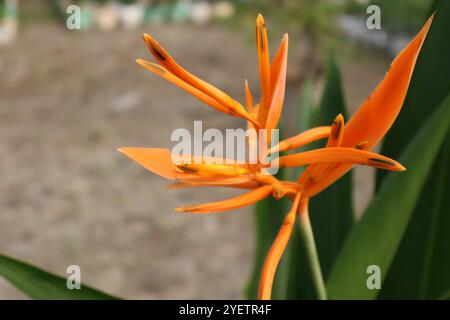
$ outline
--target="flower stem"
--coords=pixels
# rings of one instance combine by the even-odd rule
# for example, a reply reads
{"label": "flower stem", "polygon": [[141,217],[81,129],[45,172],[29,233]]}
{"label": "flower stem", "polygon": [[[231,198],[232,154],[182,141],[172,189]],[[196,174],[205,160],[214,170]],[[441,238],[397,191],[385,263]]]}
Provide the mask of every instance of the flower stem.
{"label": "flower stem", "polygon": [[312,277],[316,292],[320,300],[326,300],[327,296],[317,251],[308,211],[308,204],[306,200],[305,202],[301,204],[301,209],[299,215],[299,221],[300,219],[299,228],[302,236],[305,242],[308,260],[312,273]]}

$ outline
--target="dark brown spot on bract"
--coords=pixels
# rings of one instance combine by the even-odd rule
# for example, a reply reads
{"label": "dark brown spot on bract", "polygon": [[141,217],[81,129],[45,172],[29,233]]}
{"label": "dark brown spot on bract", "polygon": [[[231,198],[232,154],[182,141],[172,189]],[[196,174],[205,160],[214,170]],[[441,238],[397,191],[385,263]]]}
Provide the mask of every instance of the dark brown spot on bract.
{"label": "dark brown spot on bract", "polygon": [[335,121],[334,124],[333,138],[336,139],[338,138],[341,130],[341,122],[339,121]]}
{"label": "dark brown spot on bract", "polygon": [[264,40],[263,42],[264,37],[263,36],[263,30],[261,27],[259,30],[259,40],[261,51],[265,51]]}
{"label": "dark brown spot on bract", "polygon": [[149,44],[151,45],[152,50],[158,58],[164,61],[166,60],[166,58],[164,54],[157,49],[159,48],[157,48],[152,44],[154,43]]}
{"label": "dark brown spot on bract", "polygon": [[372,162],[380,163],[385,164],[392,166],[394,166],[394,164],[390,161],[382,159],[374,158],[372,158],[368,159]]}
{"label": "dark brown spot on bract", "polygon": [[189,172],[193,173],[198,172],[198,170],[194,168],[187,166],[189,165],[183,164],[179,164],[181,165],[177,165],[177,169],[178,167],[181,171],[185,172]]}

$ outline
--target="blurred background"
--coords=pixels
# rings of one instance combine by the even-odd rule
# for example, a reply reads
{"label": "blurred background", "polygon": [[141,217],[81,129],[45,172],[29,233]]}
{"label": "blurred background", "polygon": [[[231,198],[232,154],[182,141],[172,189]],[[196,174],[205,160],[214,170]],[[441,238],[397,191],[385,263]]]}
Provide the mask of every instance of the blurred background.
{"label": "blurred background", "polygon": [[[124,158],[115,148],[122,146],[172,147],[170,136],[175,128],[193,129],[193,120],[203,120],[204,129],[243,127],[243,122],[218,113],[136,65],[133,59],[150,57],[141,36],[142,31],[151,34],[187,69],[243,102],[243,79],[248,79],[255,95],[259,96],[257,62],[254,34],[255,15],[262,13],[265,17],[273,53],[284,31],[290,33],[290,45],[287,94],[283,117],[283,129],[286,135],[295,134],[302,107],[300,93],[306,80],[313,82],[317,100],[323,85],[327,53],[333,49],[341,68],[346,101],[350,115],[382,79],[393,57],[419,28],[430,7],[431,0],[279,0],[203,1],[186,0],[100,1],[0,0],[0,252],[32,263],[63,276],[68,265],[81,266],[82,281],[100,289],[126,298],[195,299],[235,299],[244,297],[244,287],[252,269],[254,241],[252,207],[218,215],[190,216],[174,213],[174,206],[221,199],[237,194],[230,190],[165,190],[166,182]],[[361,213],[373,193],[373,171],[358,168],[354,177],[357,188],[354,196],[356,212]],[[376,3],[381,9],[381,30],[370,30],[366,27],[367,7]],[[66,10],[72,3],[81,7],[81,30],[68,30],[66,23],[70,15]],[[25,298],[22,294],[0,278],[0,299]]]}

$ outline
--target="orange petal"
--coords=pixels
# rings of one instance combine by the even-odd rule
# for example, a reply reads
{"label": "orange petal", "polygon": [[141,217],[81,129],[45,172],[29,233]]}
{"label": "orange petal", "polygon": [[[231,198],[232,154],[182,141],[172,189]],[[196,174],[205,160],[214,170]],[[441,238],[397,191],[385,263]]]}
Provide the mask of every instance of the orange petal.
{"label": "orange petal", "polygon": [[329,135],[326,147],[336,147],[340,146],[343,138],[344,128],[345,123],[342,114],[339,114],[335,119],[331,127],[330,135]]}
{"label": "orange petal", "polygon": [[172,73],[192,86],[208,95],[227,108],[241,115],[245,113],[245,109],[238,102],[222,91],[197,77],[190,73],[182,67],[148,34],[144,34],[143,37],[150,51],[156,59]]}
{"label": "orange petal", "polygon": [[269,300],[271,296],[273,282],[276,270],[280,260],[284,252],[292,233],[293,228],[295,221],[296,214],[300,199],[301,194],[297,194],[295,198],[291,209],[286,216],[280,229],[265,259],[261,272],[259,284],[258,300]]}
{"label": "orange petal", "polygon": [[256,202],[265,198],[270,195],[273,189],[271,185],[265,185],[242,195],[229,199],[221,201],[207,203],[203,204],[188,206],[186,207],[176,208],[176,211],[182,212],[195,213],[212,213],[221,212],[234,209],[248,205]]}
{"label": "orange petal", "polygon": [[299,148],[304,146],[315,141],[329,137],[331,126],[323,126],[321,127],[316,127],[303,132],[297,135],[282,141],[277,145],[273,147],[269,151],[269,153],[287,151]]}
{"label": "orange petal", "polygon": [[[396,118],[402,107],[417,59],[432,22],[434,16],[431,16],[417,35],[398,55],[393,62],[390,69],[384,78],[372,94],[360,107],[347,124],[344,131],[344,135],[342,146],[347,147],[353,147],[357,145],[362,141],[367,141],[364,147],[369,150],[379,143],[391,126]],[[349,164],[340,164],[323,179],[310,188],[307,192],[309,197],[312,197],[330,185],[346,173],[352,166]]]}
{"label": "orange petal", "polygon": [[284,100],[285,93],[286,77],[287,66],[288,46],[288,36],[289,35],[285,34],[280,45],[280,47],[276,55],[272,64],[271,75],[271,96],[270,105],[268,113],[265,127],[270,130],[276,128],[278,122],[281,114]]}
{"label": "orange petal", "polygon": [[234,176],[245,175],[249,173],[248,169],[237,166],[221,164],[208,164],[186,163],[182,163],[175,166],[183,172],[192,174],[197,176],[204,177],[230,176]]}
{"label": "orange petal", "polygon": [[394,171],[404,171],[405,169],[400,163],[387,157],[367,151],[350,148],[334,147],[323,148],[285,156],[279,158],[279,163],[280,167],[289,167],[302,166],[315,163],[347,163],[364,165]]}
{"label": "orange petal", "polygon": [[[252,131],[247,137],[248,144],[249,148],[249,159],[256,159],[257,145],[257,133],[256,131]],[[246,108],[249,114],[253,114],[256,110],[256,108],[253,108],[253,97],[250,90],[247,79],[246,81],[245,79],[245,90],[246,104]],[[247,130],[255,130],[255,126],[249,121],[247,121]]]}
{"label": "orange petal", "polygon": [[246,110],[247,108],[248,113],[252,114],[253,110],[253,97],[251,93],[247,79],[246,78],[244,86],[245,90],[246,106]]}
{"label": "orange petal", "polygon": [[193,176],[189,174],[181,173],[173,163],[171,158],[171,154],[169,150],[165,149],[155,148],[140,148],[127,147],[116,149],[121,152],[148,170],[164,178],[174,180],[178,178],[188,178]]}
{"label": "orange petal", "polygon": [[200,155],[182,154],[172,154],[172,159],[176,165],[185,164],[190,164],[213,165],[223,165],[240,168],[248,169],[252,166],[245,162],[241,162],[237,160],[226,158],[217,157]]}
{"label": "orange petal", "polygon": [[349,121],[345,128],[343,143],[342,145],[346,147],[352,147],[361,141],[366,140],[370,149],[377,145],[389,129],[395,120],[402,107],[414,69],[415,64],[425,38],[432,22],[433,17],[430,17],[422,29],[417,35],[398,55],[393,62],[389,71],[372,94],[359,108]]}
{"label": "orange petal", "polygon": [[267,32],[263,16],[259,14],[256,21],[256,36],[258,55],[258,61],[260,78],[261,90],[261,106],[259,114],[258,121],[262,126],[264,126],[267,116],[270,103],[270,67],[269,48],[268,41]]}
{"label": "orange petal", "polygon": [[203,182],[196,182],[199,180],[192,180],[188,182],[183,182],[170,184],[166,187],[169,189],[177,189],[193,187],[225,187],[243,189],[254,189],[261,185],[257,181],[252,181],[252,177],[248,176],[241,176],[225,179],[217,180],[213,182],[206,180]]}
{"label": "orange petal", "polygon": [[170,72],[165,68],[158,65],[142,59],[137,59],[136,62],[150,71],[172,83],[191,94],[198,99],[217,110],[230,115],[230,110],[225,107],[209,96],[203,92],[197,89],[179,78]]}

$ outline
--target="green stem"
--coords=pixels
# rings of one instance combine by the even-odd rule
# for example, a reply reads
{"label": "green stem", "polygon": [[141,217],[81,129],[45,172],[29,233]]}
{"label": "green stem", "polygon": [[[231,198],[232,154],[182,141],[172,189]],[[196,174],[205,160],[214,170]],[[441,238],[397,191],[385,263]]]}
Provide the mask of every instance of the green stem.
{"label": "green stem", "polygon": [[321,269],[312,229],[308,211],[307,208],[307,203],[299,216],[300,221],[299,226],[301,234],[305,242],[308,260],[312,273],[313,282],[318,296],[320,300],[326,300],[327,296],[324,282]]}

